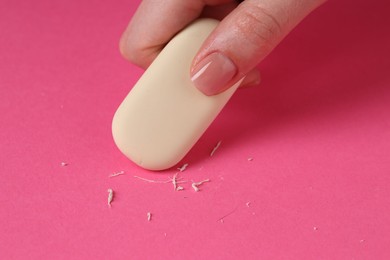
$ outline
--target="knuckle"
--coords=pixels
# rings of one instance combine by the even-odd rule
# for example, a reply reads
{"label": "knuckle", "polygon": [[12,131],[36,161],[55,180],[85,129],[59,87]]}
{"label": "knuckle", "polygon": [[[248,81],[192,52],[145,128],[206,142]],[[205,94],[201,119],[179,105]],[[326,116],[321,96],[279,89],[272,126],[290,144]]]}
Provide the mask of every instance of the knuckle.
{"label": "knuckle", "polygon": [[252,43],[257,45],[260,44],[267,48],[273,46],[281,36],[282,30],[280,23],[270,12],[261,6],[257,3],[248,1],[248,5],[243,9],[237,24],[238,28],[245,33],[249,37],[245,37]]}

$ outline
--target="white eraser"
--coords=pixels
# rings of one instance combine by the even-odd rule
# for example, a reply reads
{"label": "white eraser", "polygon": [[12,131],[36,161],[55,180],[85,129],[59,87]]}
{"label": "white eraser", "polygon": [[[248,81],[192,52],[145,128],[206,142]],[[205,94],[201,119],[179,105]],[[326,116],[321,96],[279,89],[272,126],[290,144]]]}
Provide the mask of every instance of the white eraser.
{"label": "white eraser", "polygon": [[114,140],[119,149],[130,159],[141,167],[151,170],[162,170],[172,167],[180,161],[197,141],[215,118],[240,84],[242,80],[227,90],[217,95],[211,96],[206,96],[195,87],[190,79],[190,67],[194,57],[207,37],[219,22],[211,19],[199,19],[177,34],[165,47],[135,85],[119,107],[113,118],[112,129]]}

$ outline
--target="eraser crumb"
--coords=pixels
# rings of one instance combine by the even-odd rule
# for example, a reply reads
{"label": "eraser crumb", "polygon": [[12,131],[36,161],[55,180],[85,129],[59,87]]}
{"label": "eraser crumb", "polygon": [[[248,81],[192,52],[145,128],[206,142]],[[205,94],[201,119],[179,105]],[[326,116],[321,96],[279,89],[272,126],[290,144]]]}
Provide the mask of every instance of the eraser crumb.
{"label": "eraser crumb", "polygon": [[68,166],[68,163],[66,162],[61,162],[61,166],[64,166],[62,167],[67,166]]}
{"label": "eraser crumb", "polygon": [[207,179],[199,182],[196,182],[192,183],[192,188],[196,191],[194,192],[198,192],[200,190],[199,187],[201,185],[206,182],[208,182],[211,180]]}
{"label": "eraser crumb", "polygon": [[177,185],[179,184],[188,182],[185,180],[180,180],[183,178],[179,177],[178,176],[179,172],[178,172],[174,174],[172,178],[167,178],[169,179],[165,181],[161,180],[154,180],[143,178],[144,177],[134,176],[134,177],[141,180],[152,183],[172,183],[174,191],[179,191],[184,190],[184,187],[180,186]]}
{"label": "eraser crumb", "polygon": [[114,195],[114,191],[111,189],[109,189],[107,190],[108,194],[108,207],[111,208],[111,204],[113,200]]}
{"label": "eraser crumb", "polygon": [[253,161],[253,158],[251,157],[246,160],[250,161]]}
{"label": "eraser crumb", "polygon": [[150,221],[151,221],[152,215],[149,211],[147,214],[147,220]]}
{"label": "eraser crumb", "polygon": [[147,182],[154,183],[169,183],[172,181],[170,180],[162,181],[158,180],[154,180],[148,179],[141,177],[137,176],[133,176],[136,178]]}
{"label": "eraser crumb", "polygon": [[251,203],[249,200],[246,204],[246,205],[249,209]]}
{"label": "eraser crumb", "polygon": [[188,165],[188,163],[185,164],[178,168],[177,169],[181,172],[185,171]]}
{"label": "eraser crumb", "polygon": [[172,180],[173,187],[176,192],[177,189],[177,180],[176,180],[178,173],[177,173],[173,175]]}
{"label": "eraser crumb", "polygon": [[109,175],[108,177],[111,177],[109,178],[114,177],[125,174],[125,172],[124,171],[120,171]]}
{"label": "eraser crumb", "polygon": [[210,157],[211,157],[215,154],[216,150],[220,147],[222,141],[219,141],[215,146],[212,151],[211,150]]}
{"label": "eraser crumb", "polygon": [[224,219],[229,216],[233,214],[238,208],[237,206],[235,209],[221,217],[222,218],[217,219],[217,223],[219,221],[222,223],[224,223]]}

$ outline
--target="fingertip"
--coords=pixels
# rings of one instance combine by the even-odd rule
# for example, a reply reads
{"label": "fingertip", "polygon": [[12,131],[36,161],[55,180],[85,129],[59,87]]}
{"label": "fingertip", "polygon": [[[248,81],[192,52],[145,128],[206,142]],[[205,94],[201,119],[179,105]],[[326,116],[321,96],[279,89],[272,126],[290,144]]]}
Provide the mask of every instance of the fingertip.
{"label": "fingertip", "polygon": [[138,61],[140,60],[137,48],[134,44],[134,43],[128,41],[128,35],[127,31],[125,31],[120,38],[119,43],[119,50],[121,55],[127,60],[134,64],[139,65],[140,62]]}
{"label": "fingertip", "polygon": [[119,45],[119,51],[123,58],[124,57],[125,59],[129,59],[127,57],[128,52],[127,54],[126,43],[126,35],[125,37],[126,32],[122,33],[122,34],[118,43]]}
{"label": "fingertip", "polygon": [[125,31],[122,35],[119,41],[119,49],[120,53],[125,59],[138,66],[145,69],[149,66],[156,57],[161,50],[157,47],[152,47],[147,49],[136,43],[135,39],[129,38],[129,34]]}

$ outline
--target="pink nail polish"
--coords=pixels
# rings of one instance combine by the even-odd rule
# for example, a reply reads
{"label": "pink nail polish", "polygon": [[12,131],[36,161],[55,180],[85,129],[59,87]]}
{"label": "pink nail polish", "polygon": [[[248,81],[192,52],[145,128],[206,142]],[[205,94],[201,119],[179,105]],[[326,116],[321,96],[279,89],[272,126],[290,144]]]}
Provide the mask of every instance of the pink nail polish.
{"label": "pink nail polish", "polygon": [[237,69],[234,63],[227,57],[220,53],[212,53],[205,58],[196,65],[191,75],[191,79],[196,87],[202,92],[207,95],[213,95],[217,94],[221,92],[227,88],[226,84],[234,77],[237,72]]}

